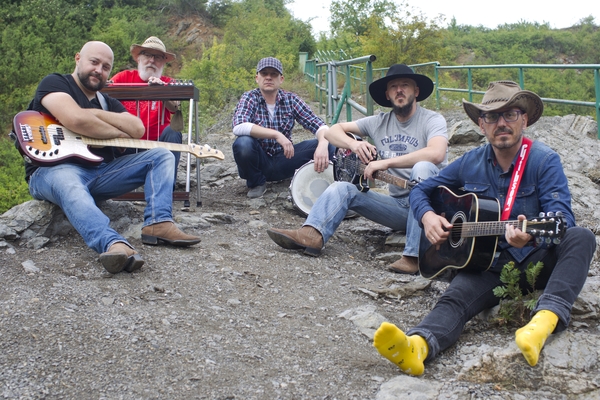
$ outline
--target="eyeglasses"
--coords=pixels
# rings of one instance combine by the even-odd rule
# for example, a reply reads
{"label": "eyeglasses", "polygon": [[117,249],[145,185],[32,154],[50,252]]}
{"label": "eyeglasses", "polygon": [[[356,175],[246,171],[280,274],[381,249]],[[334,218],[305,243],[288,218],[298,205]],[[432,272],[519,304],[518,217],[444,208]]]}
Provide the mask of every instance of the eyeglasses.
{"label": "eyeglasses", "polygon": [[486,113],[482,113],[481,116],[485,122],[489,124],[493,124],[498,122],[500,117],[503,117],[506,122],[513,122],[518,119],[520,115],[524,114],[524,112],[520,110],[508,110],[510,111],[499,112],[501,113],[494,112]]}
{"label": "eyeglasses", "polygon": [[163,61],[167,58],[163,55],[161,54],[154,54],[143,51],[142,50],[139,54],[144,56],[150,59],[150,58],[154,58],[155,61]]}

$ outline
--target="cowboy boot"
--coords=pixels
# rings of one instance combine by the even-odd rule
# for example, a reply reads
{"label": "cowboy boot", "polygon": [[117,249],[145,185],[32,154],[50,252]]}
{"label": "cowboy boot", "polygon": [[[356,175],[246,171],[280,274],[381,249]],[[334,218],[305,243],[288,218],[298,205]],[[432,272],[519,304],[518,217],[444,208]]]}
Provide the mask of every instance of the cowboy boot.
{"label": "cowboy boot", "polygon": [[169,221],[159,223],[146,226],[142,228],[142,243],[150,245],[157,245],[161,242],[164,242],[174,246],[187,247],[199,243],[201,238],[191,235],[186,234],[179,229],[174,223]]}
{"label": "cowboy boot", "polygon": [[402,274],[417,275],[419,271],[418,264],[418,258],[410,256],[401,256],[403,257],[399,260],[396,261],[387,267],[389,271]]}
{"label": "cowboy boot", "polygon": [[316,257],[319,255],[323,246],[323,239],[321,233],[311,226],[304,226],[297,230],[287,230],[270,228],[267,232],[269,236],[275,243],[284,248],[289,249],[304,249],[304,254]]}
{"label": "cowboy boot", "polygon": [[132,248],[122,242],[117,242],[110,246],[107,252],[100,254],[99,259],[100,262],[109,273],[114,274],[124,271],[131,272],[140,268],[144,263],[144,262],[140,255]]}

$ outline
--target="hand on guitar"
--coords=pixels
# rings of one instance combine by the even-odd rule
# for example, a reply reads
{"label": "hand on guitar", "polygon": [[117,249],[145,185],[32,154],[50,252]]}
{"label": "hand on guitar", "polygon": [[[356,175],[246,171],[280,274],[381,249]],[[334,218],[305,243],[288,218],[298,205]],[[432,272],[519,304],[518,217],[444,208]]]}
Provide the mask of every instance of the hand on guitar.
{"label": "hand on guitar", "polygon": [[447,241],[453,226],[443,215],[439,215],[432,211],[428,211],[422,216],[422,222],[427,239],[436,247],[436,251],[440,249],[440,244]]}
{"label": "hand on guitar", "polygon": [[389,160],[373,160],[366,164],[363,174],[364,176],[367,180],[375,179],[374,174],[378,171],[384,171],[388,169],[387,162]]}
{"label": "hand on guitar", "polygon": [[349,149],[358,156],[362,163],[367,164],[374,159],[377,152],[376,147],[368,142],[361,140],[352,140],[349,144]]}
{"label": "hand on guitar", "polygon": [[[508,243],[512,246],[518,248],[522,248],[528,244],[532,239],[533,241],[533,236],[527,233],[523,232],[519,229],[510,224],[506,224],[506,230],[505,237]],[[518,221],[525,221],[527,218],[523,215],[518,215]]]}

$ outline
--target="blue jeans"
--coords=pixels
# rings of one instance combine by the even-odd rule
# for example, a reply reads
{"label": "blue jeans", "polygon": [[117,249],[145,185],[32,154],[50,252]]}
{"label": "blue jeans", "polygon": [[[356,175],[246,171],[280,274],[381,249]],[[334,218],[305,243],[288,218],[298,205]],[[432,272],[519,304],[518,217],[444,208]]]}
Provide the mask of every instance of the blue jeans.
{"label": "blue jeans", "polygon": [[[353,211],[368,219],[395,230],[406,232],[406,243],[403,253],[406,256],[418,257],[419,245],[421,230],[411,211],[408,195],[397,198],[370,190],[366,192],[360,192],[354,184],[346,182],[333,182],[317,200],[312,208],[304,225],[311,226],[321,232],[324,244],[329,240],[343,220],[349,210]],[[429,162],[419,162],[412,168],[410,180],[421,181],[438,173],[439,169],[433,164]]]}
{"label": "blue jeans", "polygon": [[[318,139],[313,139],[294,144],[294,155],[290,160],[285,157],[283,151],[270,157],[261,147],[258,139],[248,136],[238,136],[232,146],[234,158],[238,168],[238,173],[241,178],[246,180],[247,187],[251,188],[265,184],[268,181],[278,181],[292,177],[297,169],[313,159],[314,153],[318,144]],[[329,159],[332,161],[335,149],[331,144],[328,146],[329,154]]]}
{"label": "blue jeans", "polygon": [[[166,126],[163,131],[159,137],[158,141],[161,142],[180,144],[182,144],[182,133],[178,131],[173,130],[170,126]],[[174,159],[174,186],[177,179],[177,173],[178,167],[180,160],[181,152],[173,151]],[[131,148],[125,150],[124,154],[133,154],[141,152],[146,151],[145,149],[135,149]]]}
{"label": "blue jeans", "polygon": [[[529,263],[543,262],[544,266],[536,283],[536,289],[545,289],[539,299],[533,313],[543,310],[549,310],[556,314],[559,319],[555,332],[564,331],[569,324],[571,309],[585,282],[596,246],[595,235],[589,230],[578,226],[567,229],[562,241],[558,245],[548,249],[543,248],[534,252],[520,264],[515,262],[516,266],[522,271],[521,286],[523,290],[530,289],[523,272]],[[493,289],[504,284],[500,280],[500,269],[507,261],[513,261],[508,252],[504,251],[500,256],[496,268],[483,272],[474,273],[468,272],[459,272],[454,278],[431,312],[415,328],[408,330],[407,335],[418,335],[424,337],[429,347],[428,361],[434,358],[442,351],[449,347],[457,341],[466,323],[480,312],[498,305],[500,299],[493,294]]]}
{"label": "blue jeans", "polygon": [[[165,142],[169,143],[182,144],[182,133],[178,131],[173,130],[170,126],[166,126],[159,138],[159,142]],[[174,185],[177,178],[177,173],[179,162],[180,162],[181,152],[174,151],[173,154],[175,158],[174,167],[175,165],[174,174]]]}
{"label": "blue jeans", "polygon": [[107,163],[103,163],[98,166],[86,166],[69,163],[65,163],[50,167],[40,167],[31,176],[29,183],[30,194],[37,200],[46,200],[59,206],[75,229],[79,232],[88,246],[99,253],[106,252],[110,246],[116,242],[128,242],[111,227],[109,219],[97,206],[96,202],[116,197],[129,192],[143,185],[147,204],[144,213],[144,226],[172,220],[172,211],[173,171],[174,165],[173,154],[162,147],[134,154],[126,155]]}

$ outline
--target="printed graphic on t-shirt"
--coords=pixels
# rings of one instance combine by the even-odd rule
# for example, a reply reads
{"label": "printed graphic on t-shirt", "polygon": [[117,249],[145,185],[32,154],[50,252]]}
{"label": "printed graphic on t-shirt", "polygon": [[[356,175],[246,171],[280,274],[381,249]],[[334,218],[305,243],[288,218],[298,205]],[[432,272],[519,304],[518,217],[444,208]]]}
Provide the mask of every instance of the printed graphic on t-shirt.
{"label": "printed graphic on t-shirt", "polygon": [[382,158],[391,158],[403,155],[409,153],[408,149],[410,145],[415,149],[417,149],[419,145],[419,139],[409,135],[395,134],[397,135],[387,136],[381,139],[380,142],[383,149],[378,152],[381,159]]}

